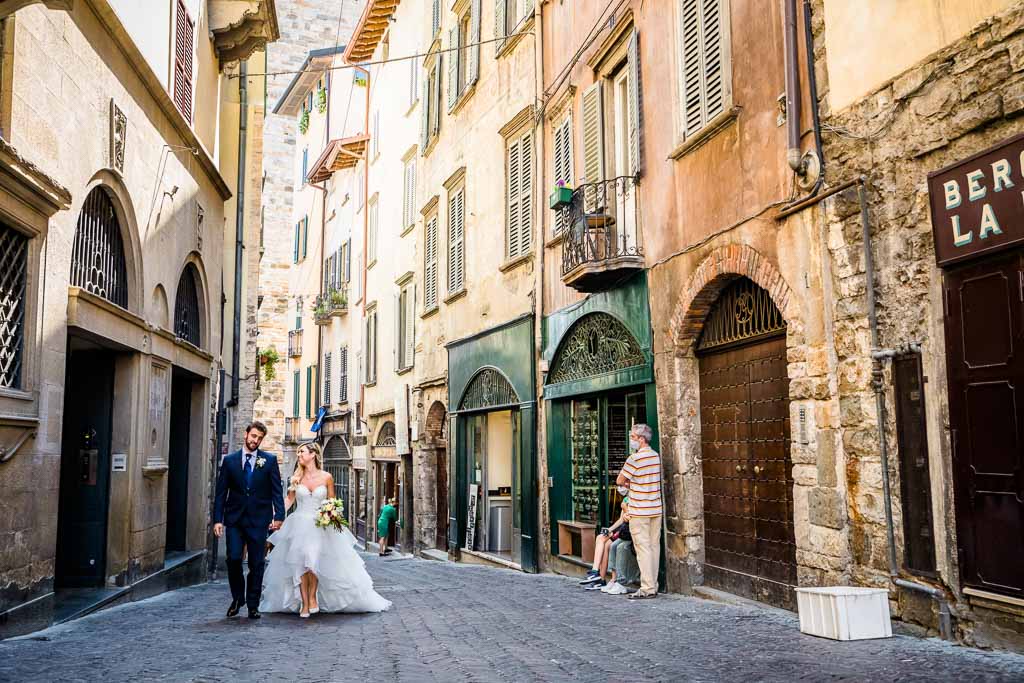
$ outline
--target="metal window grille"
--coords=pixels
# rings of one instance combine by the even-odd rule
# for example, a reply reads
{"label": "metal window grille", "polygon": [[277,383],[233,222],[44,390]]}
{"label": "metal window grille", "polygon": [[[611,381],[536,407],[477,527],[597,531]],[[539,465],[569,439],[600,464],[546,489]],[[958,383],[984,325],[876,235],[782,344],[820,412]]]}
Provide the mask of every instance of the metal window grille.
{"label": "metal window grille", "polygon": [[738,279],[723,291],[709,312],[704,324],[697,350],[704,350],[757,338],[776,335],[784,332],[787,324],[767,291],[760,287],[750,279],[744,277]]}
{"label": "metal window grille", "polygon": [[27,266],[28,237],[4,225],[0,225],[0,386],[10,388],[21,388],[21,376],[24,342],[24,325]]}
{"label": "metal window grille", "polygon": [[389,420],[382,427],[377,439],[376,446],[379,447],[394,447],[396,444],[396,433],[395,424]]}
{"label": "metal window grille", "polygon": [[71,277],[71,284],[103,298],[123,308],[127,308],[128,298],[126,261],[121,231],[112,201],[106,191],[97,187],[92,190],[86,198],[78,219],[73,247]]}
{"label": "metal window grille", "polygon": [[188,264],[182,274],[178,284],[175,303],[175,311],[174,330],[176,336],[198,347],[200,346],[200,314],[196,267],[192,264]]}

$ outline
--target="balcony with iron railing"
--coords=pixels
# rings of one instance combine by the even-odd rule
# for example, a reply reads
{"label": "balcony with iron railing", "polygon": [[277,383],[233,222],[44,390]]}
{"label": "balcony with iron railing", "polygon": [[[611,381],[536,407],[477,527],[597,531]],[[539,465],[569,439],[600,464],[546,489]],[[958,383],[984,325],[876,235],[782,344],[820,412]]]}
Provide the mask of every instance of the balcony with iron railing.
{"label": "balcony with iron railing", "polygon": [[285,417],[285,426],[284,443],[289,444],[296,444],[300,442],[304,432],[302,422],[303,418],[297,417]]}
{"label": "balcony with iron railing", "polygon": [[561,276],[565,284],[581,292],[597,292],[613,287],[627,277],[644,268],[644,258],[637,179],[632,176],[624,176],[595,183],[584,184],[575,189],[567,202],[556,202],[556,195],[552,196],[551,205],[557,212],[556,225],[560,226],[563,234]]}
{"label": "balcony with iron railing", "polygon": [[314,321],[319,325],[329,324],[331,317],[339,317],[348,313],[348,302],[347,291],[343,289],[333,289],[325,294],[318,295],[315,299],[314,304]]}
{"label": "balcony with iron railing", "polygon": [[303,342],[303,330],[301,329],[289,330],[288,347],[288,354],[289,358],[297,358],[302,356]]}

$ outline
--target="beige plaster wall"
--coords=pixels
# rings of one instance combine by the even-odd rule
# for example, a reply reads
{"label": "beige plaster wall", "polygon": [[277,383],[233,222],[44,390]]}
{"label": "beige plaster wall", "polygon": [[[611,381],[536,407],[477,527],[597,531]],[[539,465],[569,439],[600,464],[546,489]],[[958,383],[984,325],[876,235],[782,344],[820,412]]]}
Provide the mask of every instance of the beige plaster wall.
{"label": "beige plaster wall", "polygon": [[[966,34],[986,18],[1016,4],[1015,0],[832,0],[824,4],[825,37],[827,44],[827,63],[830,85],[830,105],[835,112],[842,110],[931,54]],[[908,39],[908,27],[913,27],[913,39]]]}

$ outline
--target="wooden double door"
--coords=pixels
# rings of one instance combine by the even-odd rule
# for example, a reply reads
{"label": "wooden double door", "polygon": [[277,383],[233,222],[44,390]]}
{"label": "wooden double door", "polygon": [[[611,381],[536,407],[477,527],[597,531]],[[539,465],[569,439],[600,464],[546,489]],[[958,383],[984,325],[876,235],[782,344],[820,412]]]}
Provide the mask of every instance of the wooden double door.
{"label": "wooden double door", "polygon": [[713,587],[790,609],[795,606],[796,567],[786,343],[785,334],[701,354],[700,359],[701,444],[706,557],[704,582]]}
{"label": "wooden double door", "polygon": [[1024,599],[1024,406],[1024,253],[1019,251],[946,272],[944,276],[951,440],[960,571],[964,585]]}

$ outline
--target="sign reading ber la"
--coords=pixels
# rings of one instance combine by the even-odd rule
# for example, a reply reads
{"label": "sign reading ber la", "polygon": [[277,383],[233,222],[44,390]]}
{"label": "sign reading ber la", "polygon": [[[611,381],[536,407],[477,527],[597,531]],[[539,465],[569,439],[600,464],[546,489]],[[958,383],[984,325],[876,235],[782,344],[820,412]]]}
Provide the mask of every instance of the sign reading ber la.
{"label": "sign reading ber la", "polygon": [[1024,242],[1024,133],[964,160],[929,174],[928,183],[936,257],[939,266],[949,265],[974,256],[1002,249]]}

